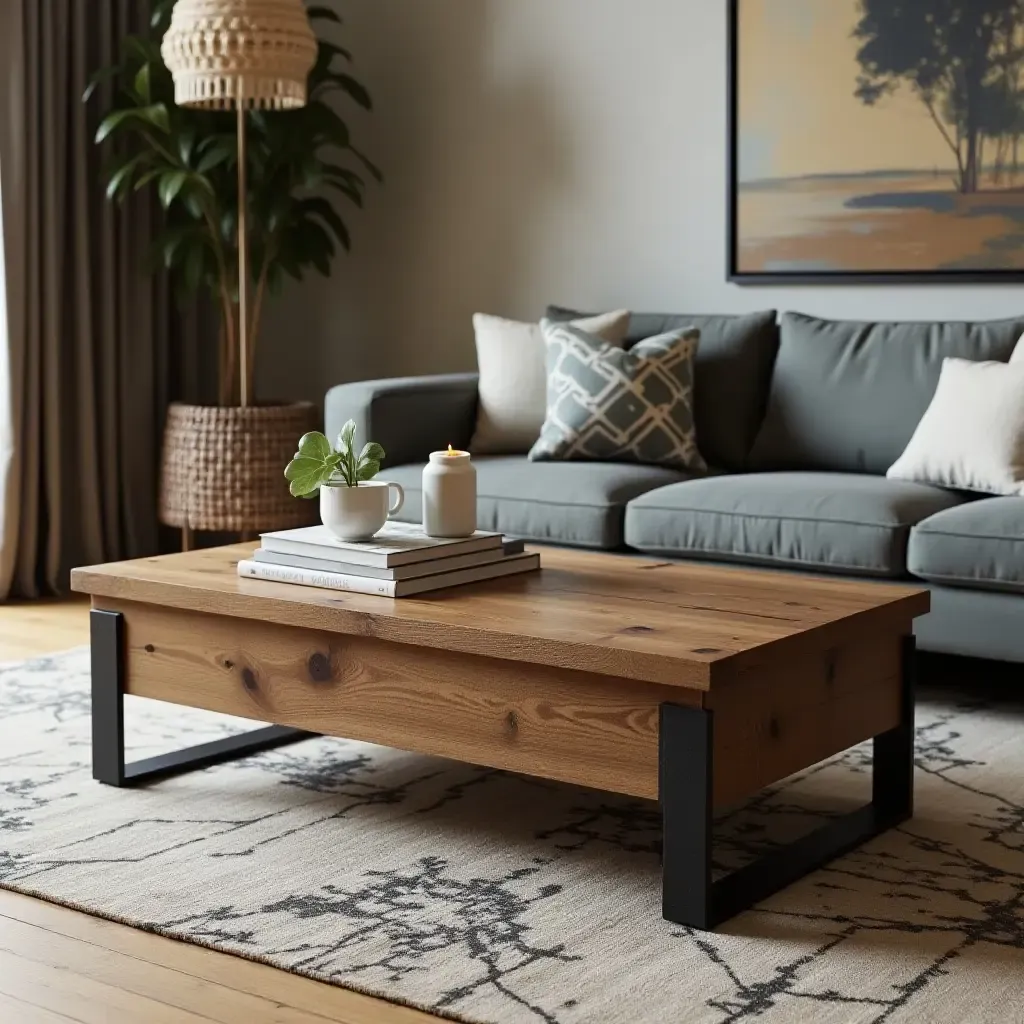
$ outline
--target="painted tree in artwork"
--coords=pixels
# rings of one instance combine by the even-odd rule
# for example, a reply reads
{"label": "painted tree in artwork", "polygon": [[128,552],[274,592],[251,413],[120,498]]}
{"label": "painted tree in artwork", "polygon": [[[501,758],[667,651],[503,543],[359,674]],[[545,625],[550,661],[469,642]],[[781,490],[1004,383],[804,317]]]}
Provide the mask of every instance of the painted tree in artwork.
{"label": "painted tree in artwork", "polygon": [[874,106],[901,86],[909,86],[924,104],[957,161],[959,191],[973,194],[979,187],[984,138],[1020,138],[1024,103],[1019,77],[1024,58],[1024,0],[861,0],[860,19],[852,34],[860,44],[858,59],[861,69],[855,93],[866,105]]}

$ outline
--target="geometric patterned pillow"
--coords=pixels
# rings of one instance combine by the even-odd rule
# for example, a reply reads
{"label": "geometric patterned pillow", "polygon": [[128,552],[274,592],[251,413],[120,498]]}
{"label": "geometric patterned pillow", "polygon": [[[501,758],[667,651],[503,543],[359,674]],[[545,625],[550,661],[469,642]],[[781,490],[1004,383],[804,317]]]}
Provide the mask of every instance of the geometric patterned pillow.
{"label": "geometric patterned pillow", "polygon": [[544,320],[541,325],[546,344],[548,380],[547,416],[540,437],[528,455],[534,461],[569,460],[624,461],[668,467],[691,472],[704,472],[707,467],[697,447],[693,410],[693,364],[701,333],[692,327],[645,339],[626,352],[571,324]]}

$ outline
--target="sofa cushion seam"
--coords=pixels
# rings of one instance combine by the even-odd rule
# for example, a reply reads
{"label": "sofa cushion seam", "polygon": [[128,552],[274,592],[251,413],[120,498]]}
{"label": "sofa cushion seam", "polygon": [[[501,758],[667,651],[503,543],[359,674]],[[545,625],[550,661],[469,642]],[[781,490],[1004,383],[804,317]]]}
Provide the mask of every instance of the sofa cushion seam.
{"label": "sofa cushion seam", "polygon": [[865,527],[870,529],[889,530],[905,530],[912,529],[914,524],[906,523],[885,523],[861,522],[845,520],[755,513],[735,512],[720,510],[664,507],[645,505],[637,505],[631,510],[638,513],[647,511],[658,512],[678,512],[696,515],[719,515],[734,518],[761,519],[777,522],[798,522],[815,523],[844,526]]}
{"label": "sofa cushion seam", "polygon": [[975,534],[955,533],[927,528],[914,527],[915,532],[922,536],[935,537],[943,537],[956,540],[979,540],[1017,544],[1024,543],[1024,538],[982,534]]}
{"label": "sofa cushion seam", "polygon": [[908,568],[911,574],[925,580],[932,580],[945,583],[959,583],[963,584],[974,583],[981,583],[1017,585],[1024,589],[1024,580],[993,577],[969,576],[956,576],[940,572],[934,572],[920,568]]}
{"label": "sofa cushion seam", "polygon": [[832,562],[810,561],[802,559],[788,559],[781,556],[764,555],[746,551],[693,548],[682,549],[632,543],[630,546],[643,553],[657,553],[686,555],[701,554],[723,557],[734,557],[742,559],[768,561],[779,564],[807,567],[825,567],[868,572],[879,575],[890,575],[890,570],[886,568],[876,568],[871,566]]}

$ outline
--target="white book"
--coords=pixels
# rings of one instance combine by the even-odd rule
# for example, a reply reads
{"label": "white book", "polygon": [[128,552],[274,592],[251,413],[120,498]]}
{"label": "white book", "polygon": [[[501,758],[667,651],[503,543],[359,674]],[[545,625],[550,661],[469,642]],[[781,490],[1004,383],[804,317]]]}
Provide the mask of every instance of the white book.
{"label": "white book", "polygon": [[510,556],[486,565],[409,580],[386,580],[270,564],[253,560],[243,560],[238,563],[237,572],[240,577],[260,579],[276,582],[395,598],[399,598],[485,580],[536,570],[540,568],[540,556],[534,552]]}
{"label": "white book", "polygon": [[293,554],[355,564],[389,568],[448,556],[502,548],[502,534],[479,531],[469,538],[443,539],[426,537],[421,525],[390,522],[374,538],[365,542],[346,542],[338,540],[323,525],[261,534],[263,549],[281,554]]}
{"label": "white book", "polygon": [[432,559],[403,566],[386,568],[293,554],[284,554],[260,548],[255,551],[252,557],[255,561],[268,564],[358,576],[384,580],[400,580],[411,579],[493,563],[511,555],[523,553],[524,542],[506,539],[501,547],[483,551]]}

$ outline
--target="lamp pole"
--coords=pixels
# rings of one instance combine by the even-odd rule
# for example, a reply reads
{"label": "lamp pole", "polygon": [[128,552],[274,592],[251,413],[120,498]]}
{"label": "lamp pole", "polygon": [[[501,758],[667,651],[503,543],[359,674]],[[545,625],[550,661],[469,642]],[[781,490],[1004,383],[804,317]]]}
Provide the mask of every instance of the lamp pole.
{"label": "lamp pole", "polygon": [[239,350],[240,406],[247,407],[250,401],[249,388],[249,348],[248,303],[249,279],[247,233],[246,117],[242,84],[240,80],[237,99],[238,187],[238,263],[239,285]]}

